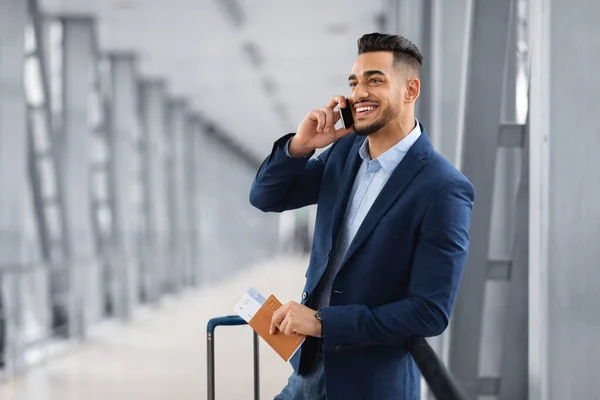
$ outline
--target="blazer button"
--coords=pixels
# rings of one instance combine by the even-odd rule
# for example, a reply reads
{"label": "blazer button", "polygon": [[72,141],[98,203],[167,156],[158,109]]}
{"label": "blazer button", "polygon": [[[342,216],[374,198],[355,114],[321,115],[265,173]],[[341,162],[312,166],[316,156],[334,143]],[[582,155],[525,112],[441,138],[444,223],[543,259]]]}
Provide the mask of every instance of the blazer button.
{"label": "blazer button", "polygon": [[302,295],[302,299],[305,300],[306,300],[308,295],[307,292],[303,292]]}
{"label": "blazer button", "polygon": [[331,253],[331,251],[328,251],[327,253],[327,257],[329,260]]}

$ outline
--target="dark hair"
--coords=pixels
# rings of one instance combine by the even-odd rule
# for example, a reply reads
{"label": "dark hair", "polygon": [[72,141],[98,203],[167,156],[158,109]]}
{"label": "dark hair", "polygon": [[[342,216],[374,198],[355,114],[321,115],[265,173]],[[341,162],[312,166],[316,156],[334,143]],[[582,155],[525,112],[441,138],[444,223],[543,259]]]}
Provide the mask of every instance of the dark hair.
{"label": "dark hair", "polygon": [[358,48],[358,55],[369,52],[384,51],[392,52],[394,55],[394,63],[397,65],[403,65],[413,70],[418,78],[421,73],[421,69],[423,58],[417,46],[403,36],[397,35],[376,33],[364,34],[357,42]]}

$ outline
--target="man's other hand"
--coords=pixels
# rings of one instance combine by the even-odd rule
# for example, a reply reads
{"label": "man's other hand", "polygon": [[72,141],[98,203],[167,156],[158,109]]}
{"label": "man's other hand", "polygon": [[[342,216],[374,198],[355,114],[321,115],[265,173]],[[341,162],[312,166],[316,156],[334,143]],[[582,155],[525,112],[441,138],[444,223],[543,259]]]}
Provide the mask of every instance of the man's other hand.
{"label": "man's other hand", "polygon": [[321,333],[321,322],[315,317],[316,311],[298,303],[292,301],[285,304],[276,310],[272,318],[270,329],[270,334],[275,334],[278,330],[289,336],[294,336],[300,334],[308,336],[319,336]]}

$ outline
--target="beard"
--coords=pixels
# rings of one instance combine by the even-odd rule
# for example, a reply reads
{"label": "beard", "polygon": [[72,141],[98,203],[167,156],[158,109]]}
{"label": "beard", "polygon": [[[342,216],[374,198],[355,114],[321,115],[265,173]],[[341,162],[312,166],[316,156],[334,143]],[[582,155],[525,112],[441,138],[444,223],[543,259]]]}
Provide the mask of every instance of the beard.
{"label": "beard", "polygon": [[364,126],[357,127],[355,123],[354,131],[357,135],[362,136],[367,136],[372,134],[378,131],[384,127],[398,116],[399,112],[393,109],[393,107],[388,106],[382,113],[380,117],[376,120],[368,125]]}

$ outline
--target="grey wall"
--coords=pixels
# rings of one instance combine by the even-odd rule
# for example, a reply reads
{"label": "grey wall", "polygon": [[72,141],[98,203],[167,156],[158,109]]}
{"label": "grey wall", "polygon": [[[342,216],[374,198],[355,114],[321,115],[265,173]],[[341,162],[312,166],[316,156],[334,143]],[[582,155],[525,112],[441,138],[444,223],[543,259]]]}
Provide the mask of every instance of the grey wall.
{"label": "grey wall", "polygon": [[593,0],[576,0],[568,2],[553,0],[551,4],[550,63],[550,167],[549,263],[549,301],[548,310],[549,324],[548,361],[550,377],[550,399],[587,398],[598,391],[598,377],[600,373],[600,222],[600,128],[598,118],[600,107],[600,79],[597,71],[600,58],[600,28],[598,17],[600,13],[600,2]]}
{"label": "grey wall", "polygon": [[594,0],[533,0],[531,13],[532,39],[531,179],[532,187],[530,242],[531,246],[530,267],[530,399],[589,399],[597,397],[600,372],[600,310],[600,244],[600,177],[600,128],[598,122],[600,107],[600,79],[597,72],[600,59],[600,3]]}

